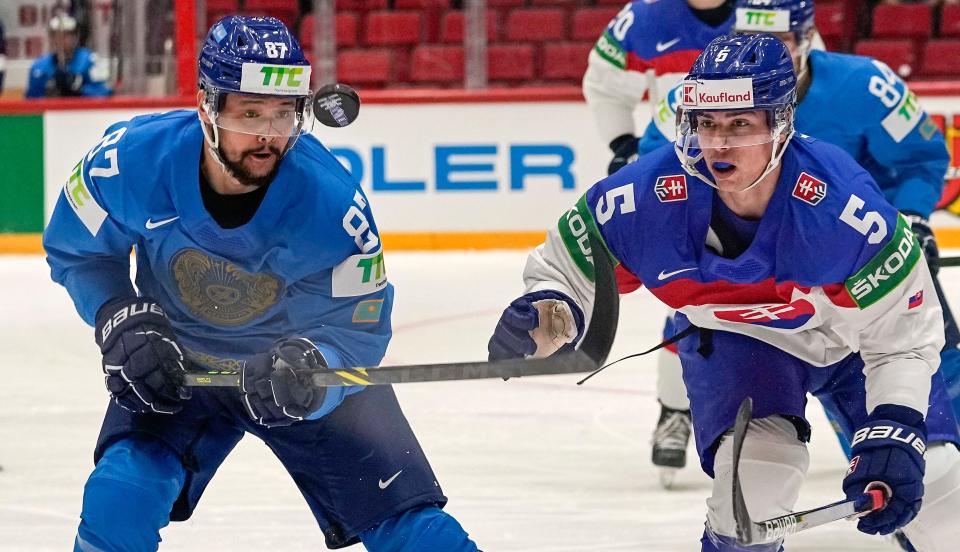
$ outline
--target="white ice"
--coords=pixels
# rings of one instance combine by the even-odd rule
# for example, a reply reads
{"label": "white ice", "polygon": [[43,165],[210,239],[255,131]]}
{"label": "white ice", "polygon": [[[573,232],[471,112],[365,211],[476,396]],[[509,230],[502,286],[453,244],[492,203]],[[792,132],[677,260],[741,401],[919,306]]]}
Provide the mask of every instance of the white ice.
{"label": "white ice", "polygon": [[[688,467],[679,474],[675,490],[663,491],[649,460],[649,438],[658,413],[652,357],[623,362],[578,388],[576,376],[398,385],[397,393],[450,501],[447,507],[486,552],[698,551],[710,479],[701,473],[691,445]],[[0,551],[70,550],[80,510],[83,484],[92,467],[92,451],[107,401],[92,330],[81,322],[63,289],[51,283],[42,257],[0,257],[0,487]],[[525,255],[518,252],[436,253],[391,253],[387,259],[390,278],[397,288],[393,339],[385,362],[393,364],[482,359],[500,311],[522,291],[521,272]],[[212,482],[192,519],[162,530],[162,551],[325,551],[323,537],[299,493],[266,446],[250,436],[233,452]],[[842,498],[840,484],[847,463],[816,402],[808,410],[814,426],[810,470],[797,508],[815,507]],[[620,332],[611,358],[645,349],[658,340],[664,309],[644,290],[623,298]],[[787,551],[892,550],[883,540],[858,533],[853,523],[840,521],[789,538]],[[960,283],[947,282],[948,294],[960,297]]]}

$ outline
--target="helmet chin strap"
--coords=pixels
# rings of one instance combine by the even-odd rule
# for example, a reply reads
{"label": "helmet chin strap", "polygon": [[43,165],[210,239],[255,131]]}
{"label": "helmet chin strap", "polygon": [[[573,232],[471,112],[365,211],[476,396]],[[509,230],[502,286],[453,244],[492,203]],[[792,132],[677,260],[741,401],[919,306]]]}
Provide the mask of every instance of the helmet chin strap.
{"label": "helmet chin strap", "polygon": [[214,116],[208,102],[203,102],[203,109],[208,118],[211,122],[209,132],[206,124],[198,114],[198,118],[201,123],[201,127],[208,150],[224,172],[226,174],[232,176],[232,172],[227,167],[223,161],[219,146],[219,135],[218,128],[214,122]]}

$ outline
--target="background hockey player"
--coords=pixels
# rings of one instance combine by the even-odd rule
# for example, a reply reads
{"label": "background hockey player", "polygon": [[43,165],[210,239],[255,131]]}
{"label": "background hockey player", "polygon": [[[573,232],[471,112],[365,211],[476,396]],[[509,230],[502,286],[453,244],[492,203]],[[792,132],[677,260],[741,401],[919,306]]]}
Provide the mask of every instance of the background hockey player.
{"label": "background hockey player", "polygon": [[[230,16],[212,26],[199,58],[198,108],[140,117],[113,125],[69,176],[43,240],[54,279],[65,286],[84,321],[93,325],[111,398],[94,454],[96,467],[86,483],[76,551],[156,550],[163,526],[189,517],[221,462],[247,432],[263,439],[291,475],[320,525],[330,549],[361,541],[370,551],[478,550],[456,521],[440,509],[446,501],[390,387],[317,389],[293,371],[379,364],[391,335],[392,286],[387,281],[377,229],[366,197],[327,149],[303,130],[310,106],[310,67],[297,41],[278,19]],[[242,367],[240,388],[183,388],[183,371],[192,361],[213,369]],[[128,277],[131,245],[136,249],[138,294]]]}
{"label": "background hockey player", "polygon": [[[634,110],[646,93],[654,107],[687,72],[705,45],[714,38],[730,31],[734,20],[734,0],[638,0],[625,6],[610,23],[589,55],[588,67],[583,80],[583,94],[592,113],[602,141],[608,144],[614,155],[608,167],[608,174],[612,174],[637,157],[639,140],[634,121]],[[654,464],[662,468],[661,483],[668,488],[672,483],[675,470],[686,464],[686,450],[690,434],[689,404],[683,386],[674,384],[681,379],[679,362],[672,351],[658,354],[658,394],[661,410],[652,441],[651,457]]]}
{"label": "background hockey player", "polygon": [[87,96],[92,97],[110,96],[113,92],[106,84],[106,66],[98,61],[96,54],[79,44],[79,33],[77,21],[68,14],[60,13],[52,17],[48,23],[48,36],[51,51],[34,61],[31,67],[25,97],[30,98]]}
{"label": "background hockey player", "polygon": [[[944,312],[946,342],[941,354],[941,370],[955,401],[960,393],[960,335],[937,278],[938,250],[928,219],[941,195],[949,158],[944,138],[905,83],[884,63],[870,58],[823,51],[811,47],[817,37],[814,19],[814,3],[809,0],[741,0],[737,2],[735,30],[740,33],[770,32],[782,40],[790,49],[798,79],[798,102],[796,124],[799,131],[841,147],[869,172],[890,203],[908,217],[930,265],[936,291]],[[678,84],[661,100],[640,144],[641,155],[675,140],[676,110],[682,89]],[[687,394],[678,371],[660,370],[657,387],[671,406]],[[664,336],[672,336],[675,330],[669,321]],[[849,425],[849,421],[832,419],[834,424]],[[661,364],[669,365],[669,359],[661,359]],[[960,399],[954,410],[960,412]],[[849,451],[849,443],[843,443],[845,450]]]}
{"label": "background hockey player", "polygon": [[646,92],[654,104],[685,75],[704,46],[712,39],[729,31],[733,23],[733,0],[638,0],[627,4],[609,24],[588,56],[588,68],[583,79],[583,94],[595,120],[602,141],[608,144],[614,155],[609,165],[608,175],[620,169],[638,154],[638,138],[633,117],[634,110]]}
{"label": "background hockey player", "polygon": [[[743,550],[736,542],[731,495],[731,429],[739,403],[748,395],[754,399],[754,417],[743,448],[740,475],[751,518],[764,519],[786,514],[795,504],[809,459],[806,446],[811,428],[803,416],[807,391],[839,407],[851,424],[853,459],[842,488],[849,497],[858,496],[869,484],[881,485],[891,496],[886,508],[863,517],[857,525],[862,532],[887,534],[902,526],[919,550],[948,550],[960,537],[960,528],[953,520],[960,503],[960,457],[957,428],[937,366],[944,339],[942,316],[926,263],[909,223],[886,201],[868,173],[838,147],[793,133],[796,79],[789,49],[774,36],[753,35],[717,38],[707,46],[684,81],[677,147],[658,149],[594,185],[548,234],[547,240],[530,255],[524,273],[527,293],[505,309],[489,345],[491,359],[552,354],[556,349],[540,327],[538,310],[566,313],[566,324],[587,327],[593,294],[592,255],[609,255],[668,306],[677,309],[678,330],[698,330],[678,343],[702,468],[714,480],[702,550]],[[573,229],[588,230],[604,243],[603,251],[582,251]],[[749,547],[750,551],[778,550],[779,544]]]}

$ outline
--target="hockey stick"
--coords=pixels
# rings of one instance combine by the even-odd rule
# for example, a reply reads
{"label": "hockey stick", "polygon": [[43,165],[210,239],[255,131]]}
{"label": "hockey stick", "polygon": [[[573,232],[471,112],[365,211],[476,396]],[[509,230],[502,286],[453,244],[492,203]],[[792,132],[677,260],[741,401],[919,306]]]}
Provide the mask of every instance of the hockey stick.
{"label": "hockey stick", "polygon": [[960,256],[955,256],[953,257],[939,257],[936,264],[940,267],[953,267],[960,266]]}
{"label": "hockey stick", "polygon": [[[590,242],[595,268],[595,296],[590,323],[578,349],[571,352],[540,359],[520,359],[432,364],[389,366],[310,371],[312,384],[319,387],[365,385],[383,385],[401,383],[521,377],[526,376],[567,374],[591,372],[603,365],[610,351],[616,332],[619,313],[619,297],[611,258],[605,253],[605,246],[591,236]],[[194,387],[225,386],[239,386],[240,370],[227,371],[187,372],[185,385]]]}
{"label": "hockey stick", "polygon": [[776,542],[791,534],[841,519],[864,514],[883,508],[886,504],[887,498],[881,489],[870,489],[855,499],[841,501],[805,511],[791,513],[786,515],[757,522],[751,521],[745,502],[739,479],[739,465],[741,453],[749,423],[752,417],[752,399],[748,397],[740,404],[734,426],[733,445],[733,511],[737,529],[737,540],[741,545],[767,544]]}

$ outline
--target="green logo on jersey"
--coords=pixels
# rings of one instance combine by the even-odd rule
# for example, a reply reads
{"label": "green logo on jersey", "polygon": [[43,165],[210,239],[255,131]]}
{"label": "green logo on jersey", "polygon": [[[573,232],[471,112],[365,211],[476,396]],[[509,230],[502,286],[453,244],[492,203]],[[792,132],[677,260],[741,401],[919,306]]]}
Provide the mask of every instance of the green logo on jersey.
{"label": "green logo on jersey", "polygon": [[270,79],[274,78],[273,86],[282,86],[284,74],[287,78],[287,86],[294,87],[300,87],[302,82],[297,78],[303,74],[303,68],[299,67],[272,66],[264,65],[259,71],[265,75],[262,82],[262,86],[270,86]]}
{"label": "green logo on jersey", "polygon": [[363,273],[360,281],[365,284],[371,282],[371,275],[375,280],[379,281],[385,271],[383,256],[382,251],[375,256],[362,258],[358,261],[357,267],[362,269]]}
{"label": "green logo on jersey", "polygon": [[920,247],[906,220],[902,216],[898,216],[897,227],[890,241],[864,266],[855,274],[847,279],[845,283],[846,288],[860,309],[864,309],[879,301],[898,286],[910,273],[921,256]]}
{"label": "green logo on jersey", "polygon": [[591,282],[595,282],[595,273],[593,255],[590,244],[590,234],[603,243],[603,239],[598,229],[595,221],[586,203],[586,195],[582,195],[574,207],[565,213],[558,222],[558,230],[569,255],[586,278]]}
{"label": "green logo on jersey", "polygon": [[623,48],[615,38],[608,32],[604,32],[595,45],[594,50],[604,59],[620,69],[626,69],[626,53]]}

